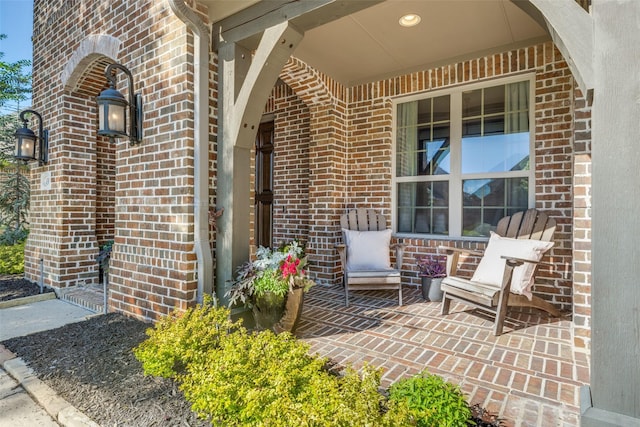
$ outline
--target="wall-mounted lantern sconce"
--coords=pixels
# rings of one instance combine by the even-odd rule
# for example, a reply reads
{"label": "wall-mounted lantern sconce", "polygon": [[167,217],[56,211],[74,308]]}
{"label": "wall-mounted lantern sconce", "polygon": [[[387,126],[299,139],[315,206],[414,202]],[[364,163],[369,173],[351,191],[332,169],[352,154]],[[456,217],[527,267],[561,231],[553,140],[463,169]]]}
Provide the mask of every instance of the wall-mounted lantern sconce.
{"label": "wall-mounted lantern sconce", "polygon": [[[110,87],[102,91],[96,99],[98,105],[99,117],[99,126],[98,135],[105,136],[112,138],[129,137],[131,146],[142,142],[142,98],[141,94],[134,94],[134,90],[132,74],[127,68],[120,64],[115,63],[109,65],[105,70],[105,75],[110,84]],[[114,69],[118,69],[122,71],[127,75],[129,83],[129,101],[115,88],[116,84],[116,80]],[[127,121],[126,112],[127,106],[129,109],[129,118],[130,124],[127,135]]]}
{"label": "wall-mounted lantern sconce", "polygon": [[[18,129],[14,135],[16,139],[15,153],[14,157],[18,160],[22,160],[26,162],[37,159],[40,165],[45,165],[48,161],[48,130],[43,130],[43,123],[41,115],[37,112],[33,110],[27,109],[20,113],[19,118],[23,123],[23,128]],[[38,136],[32,130],[27,127],[29,121],[24,115],[29,113],[37,117],[39,121],[38,130]],[[38,152],[36,158],[36,147],[38,147]]]}

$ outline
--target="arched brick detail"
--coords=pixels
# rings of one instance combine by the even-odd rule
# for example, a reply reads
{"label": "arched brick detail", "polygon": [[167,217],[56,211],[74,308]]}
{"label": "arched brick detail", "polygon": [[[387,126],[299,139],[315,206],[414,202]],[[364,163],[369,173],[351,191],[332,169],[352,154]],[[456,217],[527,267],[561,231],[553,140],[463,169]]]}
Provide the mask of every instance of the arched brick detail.
{"label": "arched brick detail", "polygon": [[346,88],[332,79],[320,72],[310,67],[303,61],[295,57],[291,57],[283,69],[280,74],[280,79],[288,85],[304,103],[309,106],[318,105],[335,104],[337,100],[346,100]]}
{"label": "arched brick detail", "polygon": [[[95,215],[95,220],[92,226],[98,245],[114,239],[115,219],[115,193],[116,145],[107,138],[97,136],[97,110],[94,98],[106,87],[107,82],[104,73],[105,68],[113,61],[109,58],[91,52],[87,57],[80,61],[71,76],[65,92],[65,103],[71,107],[63,113],[63,126],[70,129],[76,129],[69,134],[69,144],[77,143],[82,146],[95,150],[95,175],[88,178],[95,187],[95,201],[90,204]],[[77,75],[79,79],[73,78]]]}
{"label": "arched brick detail", "polygon": [[[74,286],[98,283],[98,267],[95,261],[99,245],[113,238],[115,214],[115,147],[105,138],[97,137],[97,112],[95,98],[105,86],[104,69],[112,60],[104,55],[78,48],[65,68],[66,83],[60,97],[61,107],[49,125],[53,129],[49,152],[52,189],[42,190],[36,186],[30,237],[25,250],[25,276],[35,278],[39,273],[39,264],[42,259],[45,274],[45,285],[63,288]],[[88,56],[81,58],[77,53],[84,52]]]}
{"label": "arched brick detail", "polygon": [[72,92],[76,90],[78,85],[85,81],[87,75],[93,75],[92,71],[95,66],[104,65],[114,62],[118,55],[120,50],[121,42],[118,38],[106,35],[90,35],[83,40],[72,55],[61,73],[60,77],[63,87],[67,90]]}
{"label": "arched brick detail", "polygon": [[280,78],[308,108],[309,116],[308,120],[309,140],[305,162],[309,164],[308,187],[309,230],[307,251],[314,266],[313,277],[317,282],[334,284],[339,282],[341,276],[338,270],[338,255],[334,246],[339,243],[340,235],[338,224],[339,216],[346,207],[346,198],[348,191],[348,142],[347,89],[336,81],[309,66],[301,60],[292,56],[280,74]]}

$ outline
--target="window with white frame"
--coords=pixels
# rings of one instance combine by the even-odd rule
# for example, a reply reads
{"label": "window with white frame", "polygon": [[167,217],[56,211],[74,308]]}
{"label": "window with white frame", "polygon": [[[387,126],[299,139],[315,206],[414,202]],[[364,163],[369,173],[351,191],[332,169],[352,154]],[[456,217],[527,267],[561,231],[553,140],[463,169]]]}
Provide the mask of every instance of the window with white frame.
{"label": "window with white frame", "polygon": [[532,91],[533,79],[520,76],[517,80],[512,78],[481,85],[465,86],[450,90],[395,101],[394,225],[396,233],[414,235],[467,236],[471,237],[488,236],[500,218],[526,209],[534,204],[532,152],[533,138],[530,126],[532,119]]}

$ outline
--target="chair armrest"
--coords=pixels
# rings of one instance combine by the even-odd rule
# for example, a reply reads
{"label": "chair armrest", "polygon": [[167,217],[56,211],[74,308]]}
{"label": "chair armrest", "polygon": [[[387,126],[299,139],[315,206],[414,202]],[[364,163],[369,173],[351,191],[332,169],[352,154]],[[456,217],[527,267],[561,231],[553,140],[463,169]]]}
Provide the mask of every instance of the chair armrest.
{"label": "chair armrest", "polygon": [[407,245],[404,243],[395,243],[390,245],[391,249],[395,250],[396,258],[396,269],[401,271],[403,263],[404,259],[404,252]]}
{"label": "chair armrest", "polygon": [[482,255],[483,257],[483,252],[468,249],[453,247],[440,245],[437,249],[447,251],[447,253],[451,252],[451,253],[455,252],[459,254],[468,254],[481,257]]}
{"label": "chair armrest", "polygon": [[346,245],[344,244],[336,244],[335,247],[339,254],[341,263],[343,270],[343,272],[346,268]]}
{"label": "chair armrest", "polygon": [[460,255],[463,254],[472,255],[482,257],[483,253],[479,251],[476,251],[468,249],[446,246],[439,246],[437,250],[445,250],[447,257],[446,268],[448,276],[456,276],[459,262]]}

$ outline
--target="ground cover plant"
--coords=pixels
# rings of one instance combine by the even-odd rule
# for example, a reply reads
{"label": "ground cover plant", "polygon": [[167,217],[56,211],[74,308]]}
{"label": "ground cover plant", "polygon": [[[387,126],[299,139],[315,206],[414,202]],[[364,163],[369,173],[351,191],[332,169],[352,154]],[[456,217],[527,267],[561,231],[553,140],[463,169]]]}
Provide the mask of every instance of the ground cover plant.
{"label": "ground cover plant", "polygon": [[390,389],[390,400],[406,402],[417,423],[417,427],[429,427],[433,426],[446,427],[453,427],[466,425],[471,416],[471,411],[459,387],[446,381],[442,377],[424,372],[412,377],[402,379],[392,385]]}
{"label": "ground cover plant", "polygon": [[309,345],[297,340],[289,333],[275,334],[270,331],[250,332],[238,322],[230,322],[228,309],[204,304],[181,314],[177,314],[159,321],[154,328],[148,331],[149,338],[133,351],[141,362],[146,373],[175,379],[188,400],[193,403],[193,410],[216,425],[233,426],[351,426],[356,419],[361,425],[382,426],[412,425],[407,409],[387,407],[379,390],[380,372],[372,367],[365,366],[361,374],[349,369],[343,375],[335,375],[325,368],[328,360],[309,354]]}
{"label": "ground cover plant", "polygon": [[25,241],[23,241],[15,244],[7,245],[0,244],[0,274],[12,275],[22,273],[24,272],[24,255]]}
{"label": "ground cover plant", "polygon": [[501,425],[497,422],[493,424],[482,424],[472,417],[472,412],[458,387],[437,376],[426,373],[400,381],[392,386],[388,397],[379,392],[381,371],[366,364],[359,373],[348,367],[341,373],[331,372],[327,359],[309,354],[309,345],[297,340],[289,333],[275,334],[271,331],[247,331],[241,323],[229,320],[229,309],[215,307],[209,302],[161,320],[147,332],[149,338],[133,351],[142,364],[145,373],[175,380],[196,413],[216,425],[233,426],[421,426],[455,427],[474,425]]}

